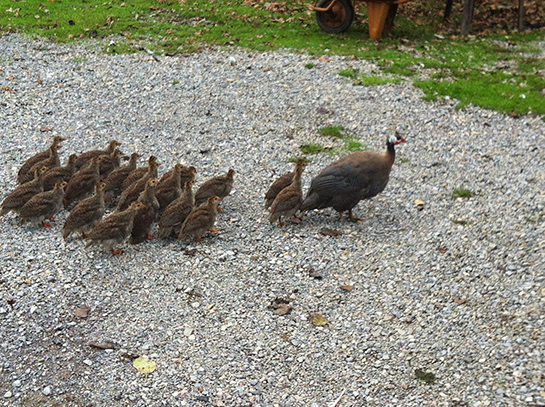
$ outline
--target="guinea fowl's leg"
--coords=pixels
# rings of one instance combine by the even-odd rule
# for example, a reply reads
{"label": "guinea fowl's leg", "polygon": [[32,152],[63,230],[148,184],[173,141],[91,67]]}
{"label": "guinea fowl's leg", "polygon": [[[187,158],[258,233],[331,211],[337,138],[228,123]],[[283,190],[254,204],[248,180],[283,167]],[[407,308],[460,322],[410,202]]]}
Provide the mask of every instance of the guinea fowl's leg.
{"label": "guinea fowl's leg", "polygon": [[284,226],[285,224],[286,223],[281,221],[281,216],[279,216],[278,223],[279,226]]}
{"label": "guinea fowl's leg", "polygon": [[81,233],[81,238],[84,239],[88,238],[88,235],[85,233]]}
{"label": "guinea fowl's leg", "polygon": [[349,217],[352,222],[361,223],[361,222],[364,218],[355,217],[352,212],[352,209],[350,209],[349,212]]}
{"label": "guinea fowl's leg", "polygon": [[195,239],[199,242],[203,241],[202,240],[202,238],[198,236],[196,236]]}
{"label": "guinea fowl's leg", "polygon": [[157,239],[157,237],[152,235],[149,232],[146,236],[146,237],[148,240],[152,240],[152,241]]}
{"label": "guinea fowl's leg", "polygon": [[213,228],[212,228],[208,230],[211,232],[216,233],[220,232],[219,231],[219,229]]}
{"label": "guinea fowl's leg", "polygon": [[112,248],[111,251],[112,254],[114,255],[118,255],[122,253],[123,253],[123,249],[116,249]]}
{"label": "guinea fowl's leg", "polygon": [[51,224],[47,223],[44,221],[42,221],[42,224],[44,228],[52,228],[52,225]]}
{"label": "guinea fowl's leg", "polygon": [[[343,212],[339,212],[339,221],[342,221],[343,216]],[[350,214],[351,216],[351,212],[349,212]]]}

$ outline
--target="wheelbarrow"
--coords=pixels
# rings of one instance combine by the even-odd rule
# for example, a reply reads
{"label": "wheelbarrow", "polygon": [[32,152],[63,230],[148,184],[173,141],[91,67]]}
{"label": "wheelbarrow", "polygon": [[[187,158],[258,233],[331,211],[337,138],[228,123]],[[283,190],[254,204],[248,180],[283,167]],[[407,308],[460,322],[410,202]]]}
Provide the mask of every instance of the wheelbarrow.
{"label": "wheelbarrow", "polygon": [[[350,26],[353,20],[355,14],[353,5],[351,0],[319,0],[317,6],[310,5],[311,10],[315,11],[318,25],[325,31],[331,33],[340,33],[346,31]],[[397,11],[398,5],[411,0],[366,0],[368,9],[369,31],[371,39],[380,40],[383,32],[388,32],[392,26]]]}

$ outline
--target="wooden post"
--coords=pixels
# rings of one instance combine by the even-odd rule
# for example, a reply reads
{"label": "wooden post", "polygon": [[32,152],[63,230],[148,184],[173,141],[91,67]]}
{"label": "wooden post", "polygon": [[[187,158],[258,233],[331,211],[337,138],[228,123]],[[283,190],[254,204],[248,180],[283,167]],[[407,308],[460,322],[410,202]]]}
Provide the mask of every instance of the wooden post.
{"label": "wooden post", "polygon": [[518,3],[518,31],[521,32],[524,30],[524,19],[525,13],[524,4],[524,0],[519,0]]}
{"label": "wooden post", "polygon": [[446,0],[446,4],[444,13],[443,22],[445,22],[449,21],[451,12],[452,12],[453,0]]}
{"label": "wooden post", "polygon": [[464,0],[464,6],[462,20],[461,34],[464,35],[468,35],[469,33],[470,26],[473,15],[474,5],[474,0]]}

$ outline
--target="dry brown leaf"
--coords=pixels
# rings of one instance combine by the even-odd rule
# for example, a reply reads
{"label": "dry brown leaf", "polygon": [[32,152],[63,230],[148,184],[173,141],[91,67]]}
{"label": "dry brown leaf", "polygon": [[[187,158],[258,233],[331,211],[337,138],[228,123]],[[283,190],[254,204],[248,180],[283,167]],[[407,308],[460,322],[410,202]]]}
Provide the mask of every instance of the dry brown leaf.
{"label": "dry brown leaf", "polygon": [[39,130],[41,131],[39,132],[49,132],[53,130],[53,127],[49,126],[41,126]]}
{"label": "dry brown leaf", "polygon": [[324,235],[325,236],[330,236],[334,237],[342,235],[343,233],[342,231],[333,229],[325,228],[324,228],[320,230],[320,234]]}
{"label": "dry brown leaf", "polygon": [[290,313],[292,309],[292,307],[288,304],[278,304],[273,312],[276,315],[286,315]]}
{"label": "dry brown leaf", "polygon": [[101,349],[115,349],[115,344],[112,342],[108,341],[102,342],[98,342],[92,341],[87,344],[87,345],[94,348]]}
{"label": "dry brown leaf", "polygon": [[84,305],[79,308],[78,308],[74,311],[74,315],[80,318],[87,318],[91,308],[85,305]]}
{"label": "dry brown leaf", "polygon": [[465,299],[462,299],[461,297],[457,297],[453,300],[459,305],[461,305],[467,302],[469,300]]}
{"label": "dry brown leaf", "polygon": [[352,291],[354,287],[351,285],[342,285],[339,287],[343,290],[348,291]]}

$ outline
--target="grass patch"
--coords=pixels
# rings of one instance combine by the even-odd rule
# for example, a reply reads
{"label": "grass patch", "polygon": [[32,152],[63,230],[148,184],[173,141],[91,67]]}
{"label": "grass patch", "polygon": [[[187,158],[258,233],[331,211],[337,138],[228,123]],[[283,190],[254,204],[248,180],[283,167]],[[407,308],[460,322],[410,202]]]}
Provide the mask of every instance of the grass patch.
{"label": "grass patch", "polygon": [[454,219],[452,220],[451,221],[451,222],[458,225],[467,226],[468,224],[468,222],[464,220],[458,219]]}
{"label": "grass patch", "polygon": [[367,150],[367,146],[358,141],[352,140],[348,140],[344,145],[344,149],[350,152],[363,151]]}
{"label": "grass patch", "polygon": [[[107,0],[61,1],[26,0],[9,2],[0,13],[0,33],[21,32],[61,42],[80,41],[91,38],[106,39],[102,44],[104,51],[112,54],[140,52],[147,49],[157,54],[175,54],[198,51],[210,45],[241,48],[257,51],[291,50],[319,57],[326,55],[343,55],[366,59],[379,66],[388,79],[377,75],[365,76],[348,67],[338,73],[361,85],[375,85],[409,80],[425,91],[427,101],[448,97],[460,99],[460,108],[471,104],[507,113],[527,114],[532,113],[545,117],[544,78],[545,61],[541,50],[534,44],[543,38],[544,29],[523,33],[493,34],[463,38],[435,38],[435,27],[418,24],[400,14],[396,19],[396,24],[390,36],[377,43],[368,38],[368,25],[357,18],[347,33],[329,34],[322,31],[315,22],[315,14],[308,11],[308,0],[292,0],[278,3],[241,0],[180,0],[135,0],[128,2]],[[313,62],[304,66],[310,70],[316,66]],[[115,44],[108,45],[112,38]]]}
{"label": "grass patch", "polygon": [[398,77],[390,78],[386,77],[382,77],[374,75],[369,76],[363,75],[359,75],[357,79],[354,83],[354,85],[371,86],[386,84],[390,83],[394,84],[402,82],[402,78]]}
{"label": "grass patch", "polygon": [[302,156],[290,156],[288,160],[288,161],[293,163],[297,163],[301,161],[308,162],[309,164],[310,160],[306,157]]}
{"label": "grass patch", "polygon": [[422,381],[426,383],[427,384],[434,384],[436,380],[436,376],[431,372],[427,372],[422,369],[415,369],[415,375],[417,379]]}
{"label": "grass patch", "polygon": [[453,199],[462,198],[469,198],[473,196],[474,196],[474,191],[464,188],[457,188],[452,192],[451,196]]}
{"label": "grass patch", "polygon": [[323,136],[325,136],[342,139],[350,136],[343,135],[341,132],[345,129],[343,126],[328,126],[323,128],[319,129],[318,133]]}
{"label": "grass patch", "polygon": [[327,152],[331,152],[333,148],[327,148],[319,144],[311,143],[306,143],[308,144],[303,144],[300,146],[300,150],[305,154],[315,154]]}
{"label": "grass patch", "polygon": [[409,163],[410,161],[410,159],[409,158],[401,157],[400,160],[401,163]]}

